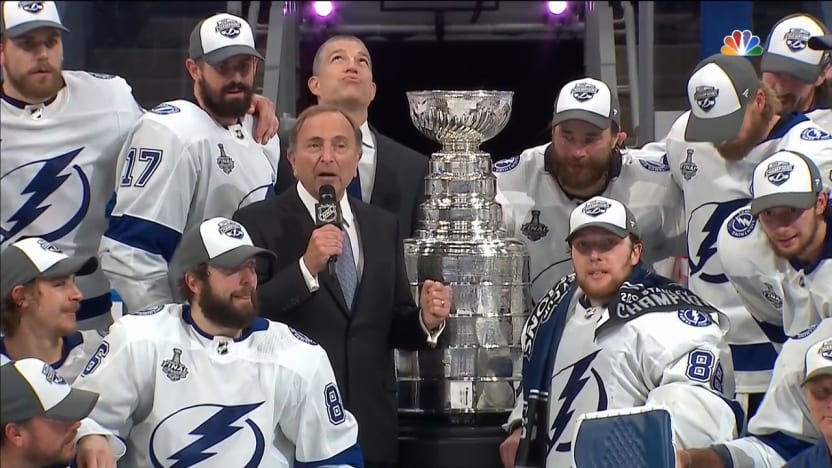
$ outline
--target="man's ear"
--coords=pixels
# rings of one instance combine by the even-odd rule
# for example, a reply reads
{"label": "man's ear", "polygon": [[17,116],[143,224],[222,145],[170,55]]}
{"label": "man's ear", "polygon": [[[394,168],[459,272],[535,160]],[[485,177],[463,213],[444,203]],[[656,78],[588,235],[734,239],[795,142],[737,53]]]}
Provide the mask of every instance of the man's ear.
{"label": "man's ear", "polygon": [[623,131],[619,131],[616,137],[616,146],[623,146],[623,145],[627,138],[628,134]]}
{"label": "man's ear", "polygon": [[192,80],[197,81],[199,77],[200,72],[199,67],[196,61],[189,57],[185,61],[185,66]]}

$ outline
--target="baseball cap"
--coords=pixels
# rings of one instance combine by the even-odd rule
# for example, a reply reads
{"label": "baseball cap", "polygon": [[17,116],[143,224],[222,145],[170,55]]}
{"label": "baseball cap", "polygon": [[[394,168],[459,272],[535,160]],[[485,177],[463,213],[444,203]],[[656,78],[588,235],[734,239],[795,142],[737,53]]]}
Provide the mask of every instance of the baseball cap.
{"label": "baseball cap", "polygon": [[773,207],[784,206],[802,209],[808,209],[816,203],[818,194],[823,190],[820,170],[809,158],[802,154],[792,151],[785,150],[777,152],[760,162],[754,169],[751,189],[753,198],[750,206],[752,215],[757,216],[760,212]]}
{"label": "baseball cap", "polygon": [[99,398],[100,394],[71,387],[49,364],[33,357],[5,363],[0,369],[0,423],[20,422],[39,416],[62,421],[78,421],[87,417],[93,409]]}
{"label": "baseball cap", "polygon": [[758,75],[749,60],[741,56],[729,56],[715,53],[698,64],[688,82],[687,91],[691,111],[685,132],[685,140],[691,142],[720,142],[734,139],[741,129],[747,104],[754,98],[760,82]]}
{"label": "baseball cap", "polygon": [[2,34],[10,38],[18,37],[36,29],[46,27],[56,28],[68,32],[70,31],[61,22],[57,7],[55,1],[4,1],[2,7]]}
{"label": "baseball cap", "polygon": [[806,83],[815,83],[822,71],[823,52],[808,47],[809,37],[822,35],[826,33],[823,26],[815,19],[807,15],[797,15],[782,19],[774,25],[768,37],[765,49],[761,59],[760,66],[761,71],[788,74]]}
{"label": "baseball cap", "polygon": [[176,273],[185,272],[203,263],[222,268],[236,268],[250,258],[254,256],[263,256],[273,261],[277,256],[271,251],[254,246],[250,236],[242,225],[234,221],[219,216],[205,221],[185,231],[173,256],[172,263],[176,268]]}
{"label": "baseball cap", "polygon": [[582,120],[604,130],[610,127],[612,121],[620,127],[620,107],[617,97],[604,82],[590,78],[582,78],[570,82],[563,86],[555,101],[552,125],[554,126],[564,121],[573,119]]}
{"label": "baseball cap", "polygon": [[191,59],[202,59],[211,65],[215,65],[235,55],[251,55],[263,59],[262,55],[255,49],[254,37],[250,25],[242,18],[226,13],[221,13],[200,21],[193,30],[190,36],[189,55]]}
{"label": "baseball cap", "polygon": [[632,234],[638,238],[640,235],[634,214],[626,206],[619,201],[600,196],[596,196],[577,206],[570,214],[569,227],[569,235],[566,239],[568,243],[576,232],[585,228],[595,226],[606,230],[622,238]]}
{"label": "baseball cap", "polygon": [[811,49],[823,51],[824,50],[832,50],[832,34],[827,34],[820,36],[814,36],[809,39],[808,45]]}
{"label": "baseball cap", "polygon": [[41,238],[32,237],[17,241],[1,252],[0,257],[0,295],[5,298],[15,286],[25,284],[37,278],[58,278],[73,275],[87,275],[95,272],[99,264],[95,257],[77,256],[68,256],[57,247]]}
{"label": "baseball cap", "polygon": [[804,366],[804,378],[801,385],[805,385],[810,379],[823,375],[832,375],[832,340],[824,340],[813,345],[806,351]]}

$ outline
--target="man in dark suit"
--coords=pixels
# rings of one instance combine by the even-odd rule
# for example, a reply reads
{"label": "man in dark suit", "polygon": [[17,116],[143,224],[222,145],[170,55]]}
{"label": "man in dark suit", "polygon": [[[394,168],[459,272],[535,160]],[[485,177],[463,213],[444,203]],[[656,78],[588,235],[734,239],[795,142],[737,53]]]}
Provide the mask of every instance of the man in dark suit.
{"label": "man in dark suit", "polygon": [[[371,57],[364,43],[355,36],[336,36],[327,40],[317,51],[313,63],[313,74],[308,80],[308,88],[317,98],[319,104],[334,105],[341,108],[361,130],[361,142],[363,155],[359,164],[358,175],[348,186],[348,194],[398,215],[401,238],[413,237],[417,226],[418,210],[425,197],[425,178],[428,172],[429,158],[400,144],[380,133],[368,124],[368,108],[375,95],[376,86],[373,81]],[[286,157],[286,143],[290,140],[281,136],[281,150],[276,187],[277,194],[295,186],[295,179]],[[292,121],[281,119],[281,134],[291,128]]]}
{"label": "man in dark suit", "polygon": [[[394,214],[347,196],[347,187],[355,175],[361,154],[359,129],[341,108],[317,104],[301,113],[291,136],[288,160],[298,183],[275,198],[252,204],[237,211],[233,218],[244,225],[256,245],[273,251],[279,259],[271,265],[258,264],[259,296],[262,313],[271,319],[287,323],[320,343],[328,353],[346,406],[357,418],[359,425],[359,441],[368,467],[394,467],[397,462],[397,402],[393,348],[412,350],[424,349],[436,344],[450,310],[449,289],[437,281],[425,280],[420,293],[420,308],[415,305],[404,265],[403,248]],[[343,229],[333,224],[316,223],[316,206],[320,187],[333,186]]]}

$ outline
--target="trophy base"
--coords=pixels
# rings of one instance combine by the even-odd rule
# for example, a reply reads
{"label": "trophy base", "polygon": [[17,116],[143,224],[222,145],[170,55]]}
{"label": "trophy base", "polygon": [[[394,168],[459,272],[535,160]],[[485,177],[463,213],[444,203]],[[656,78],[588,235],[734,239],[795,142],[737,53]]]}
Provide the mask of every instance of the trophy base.
{"label": "trophy base", "polygon": [[399,468],[502,468],[499,452],[499,446],[505,439],[507,435],[500,426],[508,418],[505,413],[490,415],[476,415],[476,425],[451,425],[447,415],[400,415],[399,444]]}

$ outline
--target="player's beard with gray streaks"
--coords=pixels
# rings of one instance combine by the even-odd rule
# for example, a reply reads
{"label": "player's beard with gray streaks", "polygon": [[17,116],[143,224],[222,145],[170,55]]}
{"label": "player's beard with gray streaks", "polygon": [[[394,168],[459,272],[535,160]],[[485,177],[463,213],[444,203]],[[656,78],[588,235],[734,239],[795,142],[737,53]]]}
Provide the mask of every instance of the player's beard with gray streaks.
{"label": "player's beard with gray streaks", "polygon": [[[259,314],[259,305],[255,288],[243,288],[232,293],[227,297],[220,297],[215,291],[207,280],[203,289],[197,298],[197,302],[203,315],[212,323],[218,327],[243,330],[249,328]],[[234,306],[234,295],[248,295],[252,301],[246,306]]]}
{"label": "player's beard with gray streaks", "polygon": [[[202,100],[202,104],[206,107],[209,112],[219,118],[241,118],[246,114],[251,105],[253,97],[253,92],[252,87],[240,82],[226,84],[219,90],[213,88],[206,83],[204,79],[197,80],[197,83]],[[236,98],[228,97],[228,93],[242,91],[244,95],[240,98]]]}
{"label": "player's beard with gray streaks", "polygon": [[63,79],[61,74],[61,70],[53,67],[45,61],[40,63],[28,70],[19,73],[11,70],[7,67],[3,66],[4,79],[28,101],[35,102],[43,102],[57,95],[58,91],[63,87]]}

